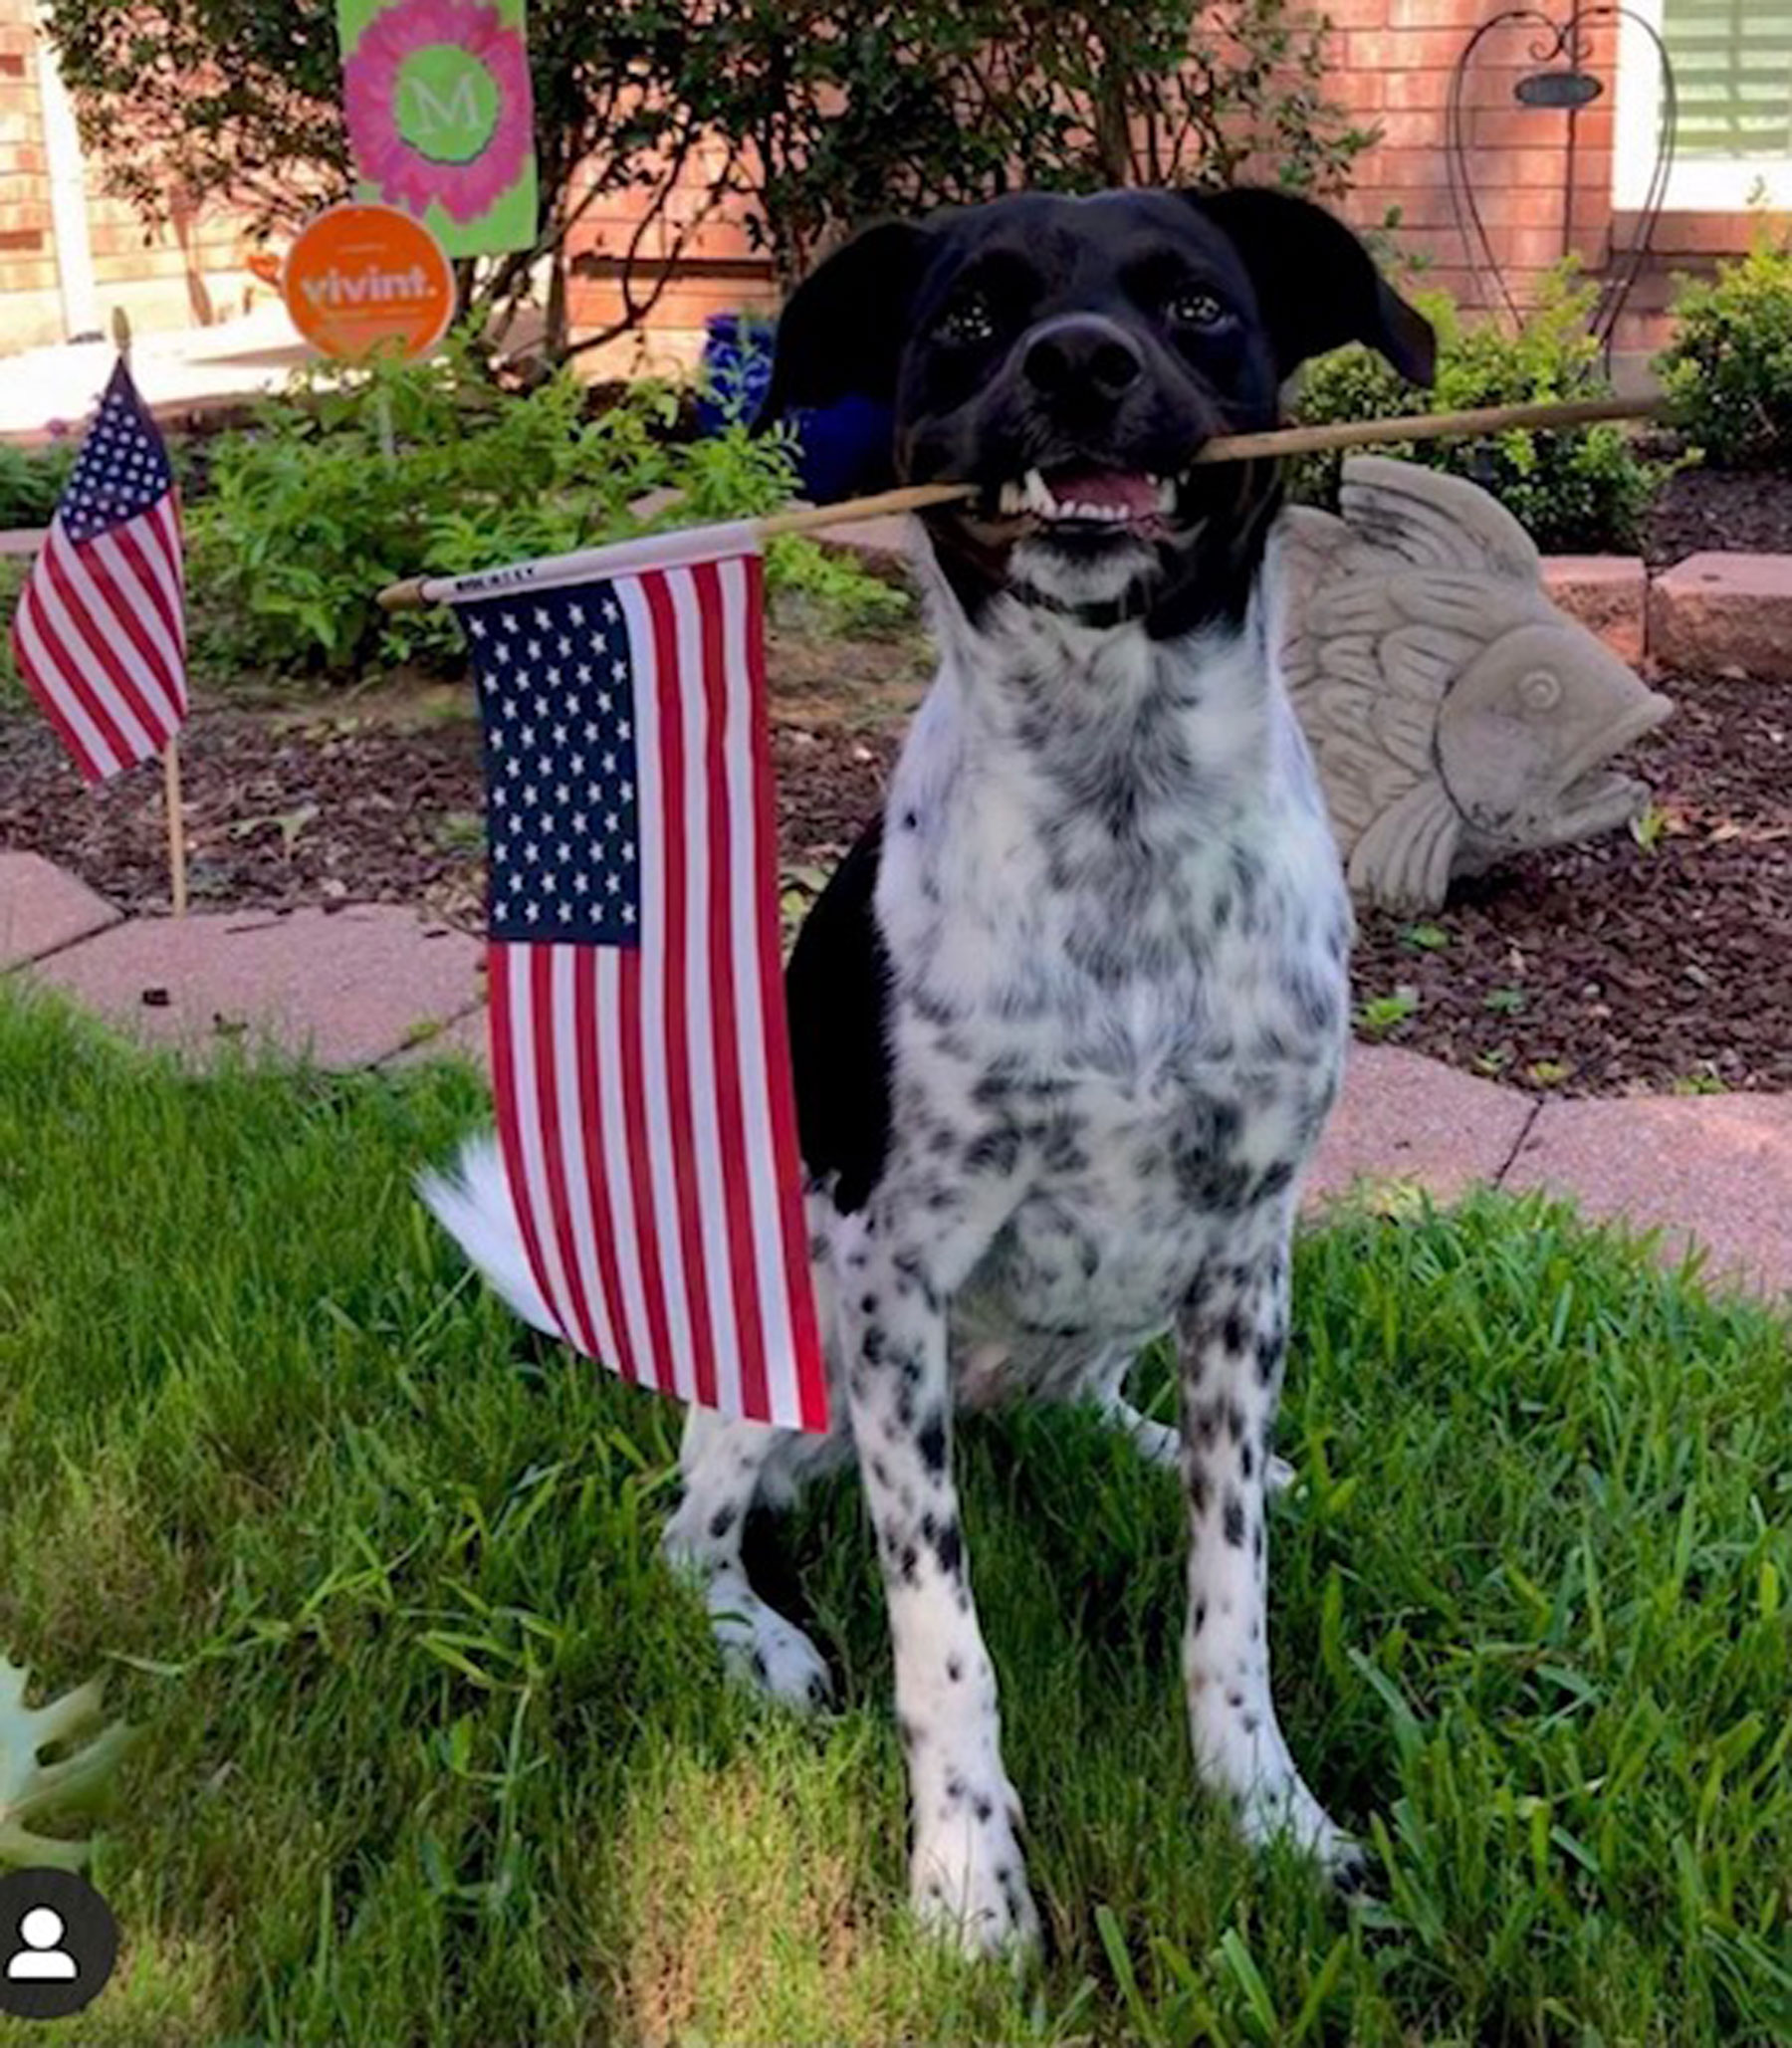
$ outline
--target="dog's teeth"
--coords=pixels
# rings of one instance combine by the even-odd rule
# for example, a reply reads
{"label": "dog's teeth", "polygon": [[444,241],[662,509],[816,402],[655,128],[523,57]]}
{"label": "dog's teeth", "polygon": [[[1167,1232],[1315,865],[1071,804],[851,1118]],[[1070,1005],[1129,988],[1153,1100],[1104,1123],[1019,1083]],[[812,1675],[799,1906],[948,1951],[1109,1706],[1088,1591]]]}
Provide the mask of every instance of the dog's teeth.
{"label": "dog's teeth", "polygon": [[1044,481],[1040,472],[1035,468],[1026,472],[1022,485],[1025,509],[1048,516],[1058,509],[1056,502]]}
{"label": "dog's teeth", "polygon": [[1167,514],[1173,513],[1176,507],[1178,488],[1175,479],[1166,478],[1157,481],[1158,505],[1160,512]]}
{"label": "dog's teeth", "polygon": [[1018,516],[1025,508],[1025,497],[1022,486],[1018,482],[1008,481],[1000,486],[999,507],[1002,516]]}

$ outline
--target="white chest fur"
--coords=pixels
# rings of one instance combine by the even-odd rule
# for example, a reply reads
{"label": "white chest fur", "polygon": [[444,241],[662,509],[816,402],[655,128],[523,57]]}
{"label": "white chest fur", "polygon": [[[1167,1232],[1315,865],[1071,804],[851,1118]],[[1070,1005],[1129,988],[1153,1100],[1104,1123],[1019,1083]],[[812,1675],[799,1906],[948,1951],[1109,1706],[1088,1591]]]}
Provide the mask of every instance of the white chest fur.
{"label": "white chest fur", "polygon": [[908,740],[890,792],[876,907],[893,970],[894,1163],[910,1174],[992,1176],[1008,1209],[983,1277],[998,1277],[1022,1323],[1061,1331],[1132,1332],[1167,1314],[1211,1233],[1289,1190],[1334,1093],[1343,1040],[1349,913],[1337,857],[1304,744],[1271,663],[1258,612],[1240,629],[1160,644],[1134,626],[1100,633],[1016,607],[1008,622],[977,636],[945,620],[942,670]]}

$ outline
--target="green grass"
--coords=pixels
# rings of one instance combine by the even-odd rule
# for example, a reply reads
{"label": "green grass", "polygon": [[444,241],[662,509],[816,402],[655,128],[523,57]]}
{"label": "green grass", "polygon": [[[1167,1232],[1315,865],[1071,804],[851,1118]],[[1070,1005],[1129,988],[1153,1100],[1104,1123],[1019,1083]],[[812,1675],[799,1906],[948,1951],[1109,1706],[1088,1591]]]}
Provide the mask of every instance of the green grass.
{"label": "green grass", "polygon": [[466,1280],[411,1199],[409,1174],[482,1113],[477,1084],[448,1067],[387,1083],[241,1064],[204,1079],[126,1052],[55,1010],[0,996],[0,1639],[54,1688],[103,1670],[142,1734],[112,1789],[94,1873],[126,1930],[120,1977],[80,2021],[0,2029],[0,2044],[245,2044],[1037,2041],[1765,2044],[1792,2036],[1792,1374],[1785,1328],[1536,1205],[1350,1221],[1304,1244],[1284,1444],[1305,1483],[1275,1517],[1276,1685],[1291,1741],[1323,1795],[1373,1841],[1379,1900],[1347,1911],[1284,1857],[1253,1864],[1193,1787],[1177,1694],[1180,1519],[1175,1487],[1079,1415],[1036,1413],[964,1431],[969,1533],[1053,1958],[1025,1985],[919,1950],[900,1908],[903,1813],[881,1609],[854,1490],[842,1481],[769,1533],[765,1570],[799,1596],[845,1687],[842,1713],[802,1727],[724,1690],[695,1603],[656,1562],[677,1417],[524,1335]]}

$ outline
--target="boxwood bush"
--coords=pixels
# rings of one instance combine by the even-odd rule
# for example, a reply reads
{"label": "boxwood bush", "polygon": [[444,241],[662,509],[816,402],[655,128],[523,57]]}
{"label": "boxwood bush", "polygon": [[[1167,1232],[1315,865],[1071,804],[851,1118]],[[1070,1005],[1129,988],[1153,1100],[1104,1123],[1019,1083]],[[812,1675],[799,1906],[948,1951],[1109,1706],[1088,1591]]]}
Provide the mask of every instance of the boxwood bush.
{"label": "boxwood bush", "polygon": [[[1554,279],[1545,299],[1514,337],[1487,323],[1468,324],[1448,294],[1435,291],[1414,296],[1439,333],[1437,385],[1429,392],[1414,388],[1368,349],[1348,347],[1309,366],[1295,417],[1313,423],[1610,396],[1599,346],[1587,331],[1593,293],[1565,272]],[[1486,488],[1517,517],[1544,553],[1631,552],[1639,546],[1646,509],[1667,471],[1643,456],[1624,425],[1601,424],[1565,432],[1512,431],[1482,439],[1394,444],[1374,451],[1462,475]],[[1336,509],[1342,454],[1304,458],[1293,467],[1292,491],[1297,500]]]}
{"label": "boxwood bush", "polygon": [[1711,282],[1683,280],[1675,303],[1677,334],[1658,365],[1677,426],[1713,466],[1739,470],[1792,468],[1792,248],[1762,239],[1745,259],[1721,267]]}

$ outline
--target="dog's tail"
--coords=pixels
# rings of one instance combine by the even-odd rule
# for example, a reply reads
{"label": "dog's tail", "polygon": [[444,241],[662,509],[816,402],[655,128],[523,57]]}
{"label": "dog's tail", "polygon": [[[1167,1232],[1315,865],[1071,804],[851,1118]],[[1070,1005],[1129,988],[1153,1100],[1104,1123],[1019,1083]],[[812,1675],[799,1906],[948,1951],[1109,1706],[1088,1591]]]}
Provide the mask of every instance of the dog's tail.
{"label": "dog's tail", "polygon": [[561,1335],[531,1270],[519,1219],[497,1140],[489,1135],[467,1141],[450,1173],[423,1172],[416,1183],[421,1199],[505,1302],[520,1317],[551,1335]]}

